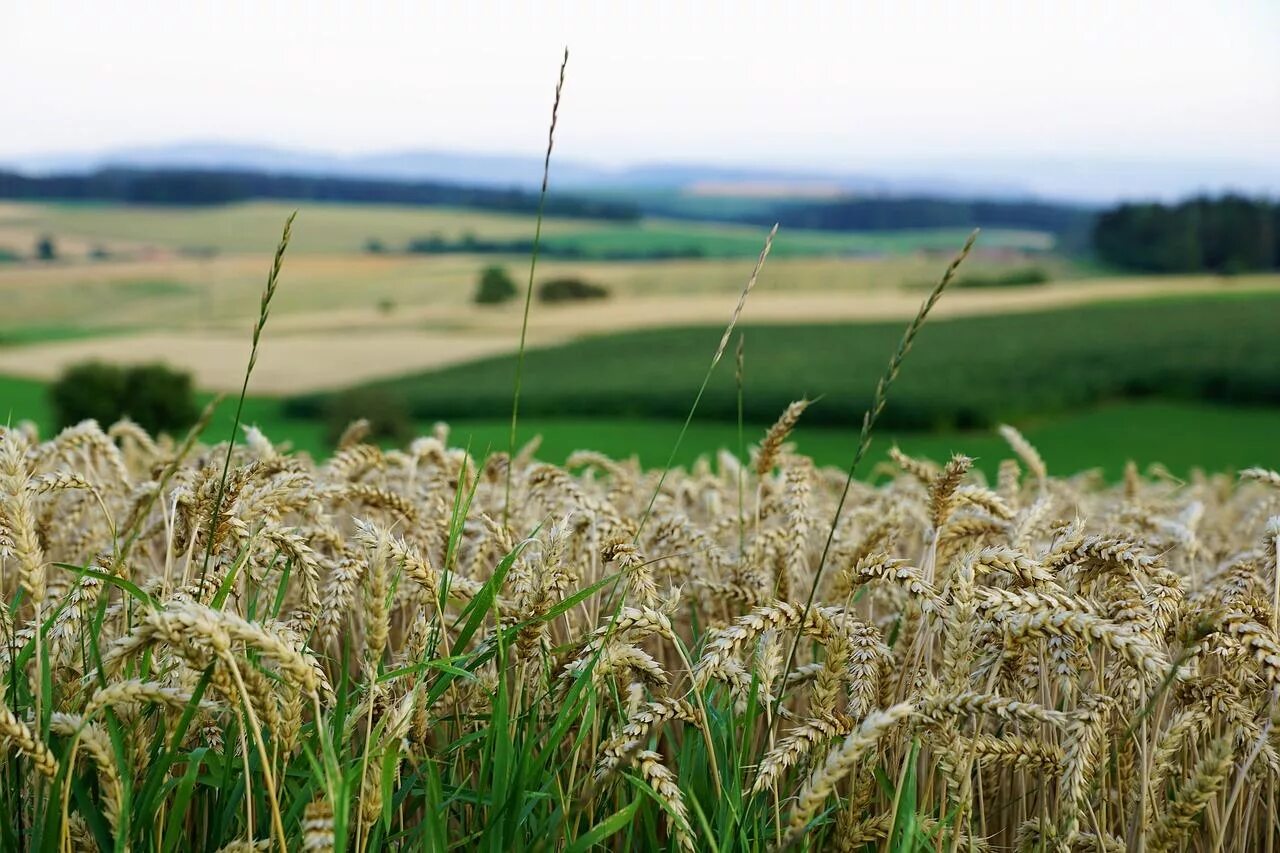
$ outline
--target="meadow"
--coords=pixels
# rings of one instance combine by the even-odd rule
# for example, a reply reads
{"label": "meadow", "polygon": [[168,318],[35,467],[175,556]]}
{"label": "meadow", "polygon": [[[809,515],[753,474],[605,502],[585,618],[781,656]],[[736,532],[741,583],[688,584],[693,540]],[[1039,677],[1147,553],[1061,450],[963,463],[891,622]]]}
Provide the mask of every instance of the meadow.
{"label": "meadow", "polygon": [[[1021,427],[1036,444],[1051,470],[1059,472],[1098,471],[1108,482],[1118,482],[1131,462],[1144,472],[1154,466],[1186,479],[1199,471],[1241,470],[1256,464],[1280,465],[1275,436],[1280,433],[1280,413],[1273,408],[1228,406],[1191,402],[1141,401],[1119,402],[1023,421]],[[682,422],[650,417],[532,417],[521,418],[516,439],[520,445],[537,440],[537,457],[558,465],[582,450],[593,450],[619,460],[635,460],[646,470],[666,464]],[[994,478],[1006,445],[993,429],[920,431],[886,428],[869,452],[865,477],[881,476],[895,446],[913,456],[942,460],[962,448],[974,458],[973,469]],[[275,437],[278,446],[325,461],[334,453],[325,420],[290,415],[287,400],[253,395],[245,400],[243,422]],[[763,426],[697,419],[689,427],[672,461],[686,468],[723,450],[748,445]],[[11,424],[30,419],[44,435],[56,431],[43,382],[0,376],[0,396],[6,407],[0,415]],[[790,436],[798,451],[822,466],[842,465],[858,435],[853,429],[801,423]],[[509,419],[450,418],[448,422],[453,442],[481,457],[501,450],[509,443]],[[216,434],[229,432],[234,414],[226,405],[213,414],[210,429]],[[415,420],[412,427],[420,434],[429,434],[438,421]],[[200,395],[202,406],[214,399],[208,394]]]}

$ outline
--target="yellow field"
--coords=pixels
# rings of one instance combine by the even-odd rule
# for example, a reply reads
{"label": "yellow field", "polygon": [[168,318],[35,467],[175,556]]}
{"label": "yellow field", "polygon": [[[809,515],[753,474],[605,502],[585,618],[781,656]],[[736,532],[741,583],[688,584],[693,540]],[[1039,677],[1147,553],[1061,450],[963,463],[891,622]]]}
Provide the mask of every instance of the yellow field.
{"label": "yellow field", "polygon": [[[0,205],[0,245],[26,251],[38,233],[67,236],[81,246],[97,245],[124,250],[147,248],[167,252],[185,249],[215,249],[222,253],[271,252],[285,217],[299,205],[271,202],[193,208],[133,207],[96,205],[10,204]],[[302,205],[306,228],[297,228],[290,252],[295,254],[360,252],[368,238],[375,236],[393,245],[436,232],[452,240],[470,232],[492,238],[529,238],[531,217],[524,214],[503,214],[441,208],[309,203]],[[603,227],[587,220],[554,219],[546,222],[543,233],[576,232]],[[69,247],[70,255],[81,254],[74,245]]]}
{"label": "yellow field", "polygon": [[[264,254],[223,255],[202,259],[164,255],[149,260],[0,265],[0,295],[7,307],[0,329],[26,324],[75,324],[148,326],[160,322],[167,328],[221,326],[253,317],[270,255]],[[389,299],[398,307],[469,306],[480,269],[492,263],[503,263],[518,282],[527,275],[528,258],[456,255],[292,254],[287,255],[283,284],[274,307],[280,315],[334,309],[375,309]],[[605,285],[620,299],[737,294],[751,269],[751,260],[700,259],[633,262],[576,262],[543,260],[538,264],[539,280],[560,275],[576,275]],[[879,258],[771,258],[761,285],[770,292],[827,294],[908,291],[916,298],[915,287],[936,275],[939,260],[925,256],[898,256]]]}
{"label": "yellow field", "polygon": [[[389,249],[402,250],[411,239],[435,236],[454,242],[467,235],[490,240],[530,240],[534,230],[534,215],[433,207],[305,202],[299,203],[255,201],[207,207],[139,206],[89,203],[37,204],[0,203],[0,249],[28,255],[38,235],[53,234],[65,259],[85,260],[94,246],[133,257],[148,258],[216,253],[225,255],[271,251],[283,220],[295,209],[299,214],[291,255],[361,253],[371,237],[380,241]],[[543,222],[543,237],[548,240],[571,235],[579,240],[607,234],[632,250],[657,243],[702,246],[708,256],[745,256],[757,250],[766,229],[757,226],[679,221],[648,218],[633,223],[555,217]],[[777,242],[777,253],[819,255],[910,253],[921,245],[950,248],[963,240],[962,229],[924,229],[862,234],[790,230]],[[986,249],[1047,251],[1055,245],[1049,233],[1014,229],[993,229],[983,242]]]}

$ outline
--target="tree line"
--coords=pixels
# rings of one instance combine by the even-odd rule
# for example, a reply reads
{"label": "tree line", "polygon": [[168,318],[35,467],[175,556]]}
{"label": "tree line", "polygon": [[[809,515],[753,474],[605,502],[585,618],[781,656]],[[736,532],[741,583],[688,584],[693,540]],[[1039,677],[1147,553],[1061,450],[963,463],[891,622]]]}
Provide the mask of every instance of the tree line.
{"label": "tree line", "polygon": [[[563,260],[596,260],[611,261],[693,259],[708,257],[708,253],[702,246],[694,245],[661,247],[648,245],[632,247],[604,248],[590,246],[571,240],[543,239],[538,244],[539,255],[545,258]],[[454,241],[437,234],[412,239],[405,245],[405,251],[412,254],[483,254],[528,255],[534,250],[533,239],[516,238],[510,239],[486,238],[467,233]],[[374,253],[386,251],[386,245],[375,239],[366,243],[366,249]]]}
{"label": "tree line", "polygon": [[1086,207],[1044,201],[955,199],[921,196],[895,197],[874,196],[820,201],[781,200],[761,207],[715,212],[694,211],[664,199],[642,200],[645,213],[681,218],[718,220],[766,226],[777,222],[784,228],[829,231],[887,231],[909,229],[961,228],[1002,228],[1036,230],[1054,234],[1060,247],[1069,250],[1086,249],[1095,211]]}
{"label": "tree line", "polygon": [[[286,199],[294,201],[348,202],[461,207],[523,213],[537,212],[539,204],[538,194],[517,189],[500,189],[427,182],[409,182],[224,170],[107,168],[92,173],[32,176],[0,171],[0,198],[23,200],[85,200],[164,205],[214,205],[258,199]],[[640,217],[639,208],[627,202],[550,194],[545,203],[545,214],[632,222]]]}
{"label": "tree line", "polygon": [[1280,269],[1280,203],[1229,194],[1221,198],[1197,197],[1176,205],[1152,204],[1123,204],[1100,214],[1094,226],[1094,247],[1100,259],[1127,268],[1157,273],[1210,272],[1225,274]]}
{"label": "tree line", "polygon": [[826,230],[874,231],[913,228],[989,227],[1034,229],[1059,234],[1078,229],[1093,217],[1089,210],[1066,205],[1031,201],[958,200],[921,197],[863,198],[821,203],[781,203],[775,209],[779,221],[792,227]]}

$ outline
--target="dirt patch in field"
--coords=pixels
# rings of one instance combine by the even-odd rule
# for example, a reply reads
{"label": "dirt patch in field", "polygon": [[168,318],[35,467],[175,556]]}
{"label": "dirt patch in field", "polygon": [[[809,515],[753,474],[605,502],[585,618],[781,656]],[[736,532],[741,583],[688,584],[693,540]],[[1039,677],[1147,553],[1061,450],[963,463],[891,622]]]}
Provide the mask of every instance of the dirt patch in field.
{"label": "dirt patch in field", "polygon": [[[508,351],[512,346],[510,337],[469,334],[395,332],[273,335],[269,329],[263,340],[251,384],[252,392],[281,395],[342,387],[378,378],[420,371]],[[248,334],[234,335],[149,334],[73,341],[0,349],[0,373],[50,380],[71,364],[92,360],[129,364],[160,362],[191,371],[199,388],[235,392],[240,390],[250,345]]]}

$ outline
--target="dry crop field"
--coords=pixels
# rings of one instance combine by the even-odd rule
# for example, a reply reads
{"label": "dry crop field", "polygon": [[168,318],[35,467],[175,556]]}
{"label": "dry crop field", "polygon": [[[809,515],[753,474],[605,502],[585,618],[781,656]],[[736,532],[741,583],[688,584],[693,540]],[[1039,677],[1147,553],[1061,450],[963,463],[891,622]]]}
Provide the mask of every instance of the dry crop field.
{"label": "dry crop field", "polygon": [[446,427],[393,452],[362,443],[357,424],[328,463],[280,453],[256,430],[238,448],[150,437],[131,424],[83,424],[43,441],[22,425],[0,433],[0,556],[7,607],[3,611],[6,848],[90,850],[443,849],[450,845],[517,848],[837,849],[1086,850],[1260,850],[1277,840],[1275,700],[1280,684],[1276,551],[1280,528],[1280,474],[1261,470],[1182,483],[1133,473],[1115,487],[1091,477],[1054,477],[1016,432],[996,482],[984,482],[962,455],[940,464],[898,455],[898,475],[872,487],[793,455],[785,438],[804,406],[794,406],[760,442],[746,463],[731,455],[665,476],[583,451],[562,468],[533,461],[532,450],[480,459],[450,444]]}

